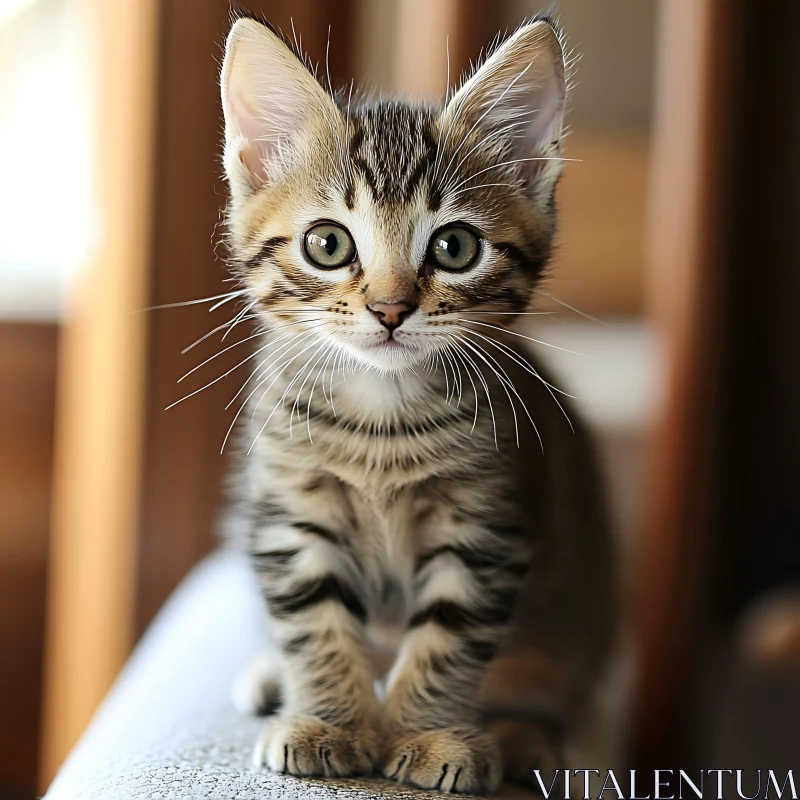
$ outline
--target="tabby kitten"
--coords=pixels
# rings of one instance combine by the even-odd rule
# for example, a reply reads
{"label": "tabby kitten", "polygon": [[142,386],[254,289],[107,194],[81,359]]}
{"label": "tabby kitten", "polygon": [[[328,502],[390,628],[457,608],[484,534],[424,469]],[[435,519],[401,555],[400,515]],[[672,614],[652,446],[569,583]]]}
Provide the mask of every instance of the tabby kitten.
{"label": "tabby kitten", "polygon": [[[235,274],[264,331],[247,391],[244,451],[234,483],[253,566],[265,599],[277,655],[251,677],[252,706],[281,699],[255,750],[256,764],[295,775],[351,776],[378,772],[398,782],[450,792],[489,793],[506,776],[529,781],[532,767],[563,768],[571,746],[597,727],[596,688],[605,668],[615,629],[615,582],[611,543],[589,440],[530,353],[522,350],[512,325],[529,306],[551,251],[566,88],[564,55],[557,30],[548,18],[534,19],[500,44],[441,108],[395,100],[364,101],[328,93],[273,29],[245,17],[229,33],[221,79],[225,124],[225,168],[230,188],[229,227]],[[382,690],[374,687],[388,665],[393,658]]]}

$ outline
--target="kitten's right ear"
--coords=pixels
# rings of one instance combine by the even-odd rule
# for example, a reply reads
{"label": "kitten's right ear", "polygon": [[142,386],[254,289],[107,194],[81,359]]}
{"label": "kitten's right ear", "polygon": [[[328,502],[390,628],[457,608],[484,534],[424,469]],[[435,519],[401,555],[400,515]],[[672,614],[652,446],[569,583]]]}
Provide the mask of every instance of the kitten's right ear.
{"label": "kitten's right ear", "polygon": [[225,169],[234,202],[242,201],[273,179],[294,153],[298,133],[312,116],[339,114],[333,101],[305,66],[275,32],[250,17],[236,20],[228,36],[221,76],[221,90],[225,124]]}

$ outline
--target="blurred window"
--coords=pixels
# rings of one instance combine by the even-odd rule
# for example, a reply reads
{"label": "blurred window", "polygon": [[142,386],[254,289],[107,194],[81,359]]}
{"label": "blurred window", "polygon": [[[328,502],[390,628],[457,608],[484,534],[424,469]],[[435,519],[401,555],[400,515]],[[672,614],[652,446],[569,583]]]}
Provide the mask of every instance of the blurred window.
{"label": "blurred window", "polygon": [[59,318],[67,280],[86,249],[89,230],[89,146],[76,56],[75,33],[71,26],[74,0],[0,0],[0,177],[0,282],[0,319],[50,320]]}

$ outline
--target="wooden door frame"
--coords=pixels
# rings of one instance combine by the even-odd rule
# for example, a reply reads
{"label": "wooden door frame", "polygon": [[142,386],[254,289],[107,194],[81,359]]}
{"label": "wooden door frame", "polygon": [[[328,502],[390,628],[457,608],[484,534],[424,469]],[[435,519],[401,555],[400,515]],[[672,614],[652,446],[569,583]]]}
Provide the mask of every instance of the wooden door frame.
{"label": "wooden door frame", "polygon": [[49,566],[44,675],[43,722],[40,775],[44,789],[86,724],[130,652],[133,636],[134,570],[137,534],[147,323],[140,311],[146,304],[149,260],[157,22],[157,0],[117,3],[100,0],[79,0],[74,7],[77,25],[84,42],[83,53],[89,109],[96,237],[69,300],[59,348],[52,525]]}
{"label": "wooden door frame", "polygon": [[661,345],[666,371],[666,384],[659,421],[652,438],[649,483],[642,538],[635,561],[633,607],[638,660],[638,680],[632,736],[635,765],[646,770],[678,766],[689,768],[694,749],[690,718],[708,618],[708,583],[714,575],[708,552],[716,515],[720,365],[722,357],[730,214],[736,52],[740,9],[722,0],[661,0],[657,102],[653,144],[648,265],[648,313]]}

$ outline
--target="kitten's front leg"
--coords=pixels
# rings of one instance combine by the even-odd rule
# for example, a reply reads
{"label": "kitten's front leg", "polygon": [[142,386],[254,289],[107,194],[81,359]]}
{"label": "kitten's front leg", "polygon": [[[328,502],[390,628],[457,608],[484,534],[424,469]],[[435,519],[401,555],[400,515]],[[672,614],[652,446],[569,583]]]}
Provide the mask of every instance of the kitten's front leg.
{"label": "kitten's front leg", "polygon": [[378,704],[374,693],[372,672],[364,649],[365,606],[356,588],[354,561],[336,533],[308,520],[266,527],[255,534],[258,548],[252,555],[273,624],[275,637],[283,652],[285,661],[281,712],[269,722],[255,749],[255,765],[295,775],[349,776],[371,774],[378,755]]}
{"label": "kitten's front leg", "polygon": [[451,792],[486,793],[497,789],[503,772],[498,746],[483,726],[482,686],[489,664],[494,658],[509,619],[526,563],[524,555],[513,545],[488,535],[482,542],[474,536],[472,547],[453,542],[424,555],[417,568],[415,609],[390,678],[384,719],[388,744],[383,753],[383,775],[403,783]]}

